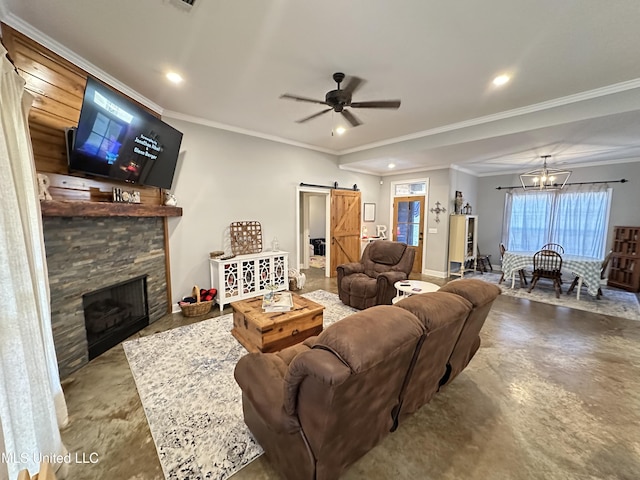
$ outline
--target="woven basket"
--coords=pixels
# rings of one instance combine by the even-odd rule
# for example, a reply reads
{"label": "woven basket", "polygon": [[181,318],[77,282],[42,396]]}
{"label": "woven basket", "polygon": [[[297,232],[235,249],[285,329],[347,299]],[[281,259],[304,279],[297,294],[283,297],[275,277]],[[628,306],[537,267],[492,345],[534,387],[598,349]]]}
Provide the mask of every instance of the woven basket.
{"label": "woven basket", "polygon": [[197,285],[192,288],[192,296],[198,301],[195,303],[180,305],[183,316],[188,317],[194,317],[206,314],[212,309],[213,300],[200,302],[200,290]]}

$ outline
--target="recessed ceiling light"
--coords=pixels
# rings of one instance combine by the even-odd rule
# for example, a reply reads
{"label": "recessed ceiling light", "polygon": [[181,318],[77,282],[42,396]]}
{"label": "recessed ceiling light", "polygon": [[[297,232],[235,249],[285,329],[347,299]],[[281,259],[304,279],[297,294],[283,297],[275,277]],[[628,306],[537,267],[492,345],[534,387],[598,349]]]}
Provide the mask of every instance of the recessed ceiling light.
{"label": "recessed ceiling light", "polygon": [[396,165],[393,163],[389,163],[388,166],[389,169],[391,169],[395,168]]}
{"label": "recessed ceiling light", "polygon": [[501,86],[509,82],[510,78],[510,76],[506,74],[503,74],[498,76],[493,79],[493,84],[496,86]]}
{"label": "recessed ceiling light", "polygon": [[183,79],[181,75],[175,72],[169,72],[166,74],[166,78],[173,83],[177,84],[182,83]]}
{"label": "recessed ceiling light", "polygon": [[335,131],[338,135],[341,135],[345,133],[347,128],[340,126],[336,128]]}

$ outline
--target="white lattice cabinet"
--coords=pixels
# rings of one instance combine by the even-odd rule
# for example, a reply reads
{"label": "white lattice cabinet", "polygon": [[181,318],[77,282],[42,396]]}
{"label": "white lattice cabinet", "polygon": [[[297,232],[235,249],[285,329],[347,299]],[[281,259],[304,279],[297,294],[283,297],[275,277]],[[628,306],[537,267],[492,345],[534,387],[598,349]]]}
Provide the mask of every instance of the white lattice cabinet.
{"label": "white lattice cabinet", "polygon": [[472,271],[476,269],[477,253],[477,239],[478,217],[475,215],[462,215],[454,214],[449,217],[449,249],[448,276],[456,275],[463,277],[466,271]]}
{"label": "white lattice cabinet", "polygon": [[212,288],[217,289],[217,299],[221,312],[225,305],[235,301],[262,295],[266,292],[267,285],[273,284],[277,286],[277,290],[288,290],[288,253],[281,251],[270,251],[252,254],[239,255],[227,260],[210,259],[210,271]]}

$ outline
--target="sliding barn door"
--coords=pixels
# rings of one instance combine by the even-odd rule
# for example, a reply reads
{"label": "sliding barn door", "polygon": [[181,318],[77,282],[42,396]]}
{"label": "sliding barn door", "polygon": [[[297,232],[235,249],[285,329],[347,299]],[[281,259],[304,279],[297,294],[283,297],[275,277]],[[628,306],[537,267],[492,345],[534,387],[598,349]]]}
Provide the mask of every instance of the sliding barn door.
{"label": "sliding barn door", "polygon": [[348,190],[331,190],[331,210],[330,243],[331,275],[334,278],[337,274],[336,269],[338,265],[345,263],[356,262],[360,260],[361,224],[361,192]]}

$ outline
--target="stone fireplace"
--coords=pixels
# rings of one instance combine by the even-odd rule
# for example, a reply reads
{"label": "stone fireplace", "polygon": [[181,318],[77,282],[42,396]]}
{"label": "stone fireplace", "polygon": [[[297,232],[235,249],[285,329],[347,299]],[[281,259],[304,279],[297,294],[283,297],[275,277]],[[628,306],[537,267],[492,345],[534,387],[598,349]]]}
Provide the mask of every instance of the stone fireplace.
{"label": "stone fireplace", "polygon": [[[93,358],[90,351],[83,300],[90,292],[100,292],[106,288],[136,279],[145,278],[148,320],[137,322],[136,328],[152,323],[166,314],[168,310],[164,231],[163,217],[93,217],[75,216],[69,217],[45,216],[43,220],[45,245],[50,286],[53,335],[61,378],[64,378]],[[110,301],[104,301],[102,306],[96,305],[108,312]],[[120,315],[126,317],[127,313],[115,312],[115,320]],[[107,328],[114,320],[103,319]],[[122,303],[130,303],[130,299],[125,298]],[[102,343],[94,352],[105,347]],[[126,336],[136,332],[127,330]],[[95,332],[91,332],[92,341]]]}

